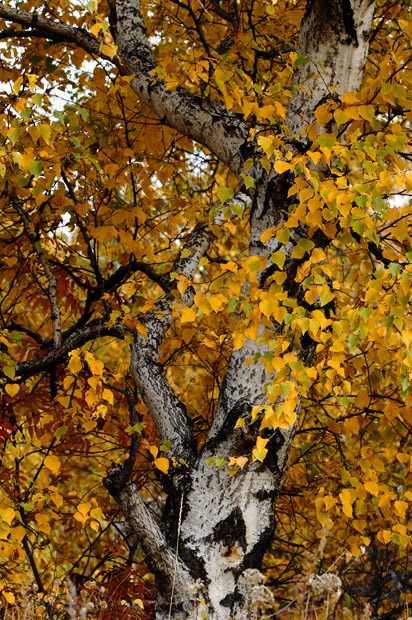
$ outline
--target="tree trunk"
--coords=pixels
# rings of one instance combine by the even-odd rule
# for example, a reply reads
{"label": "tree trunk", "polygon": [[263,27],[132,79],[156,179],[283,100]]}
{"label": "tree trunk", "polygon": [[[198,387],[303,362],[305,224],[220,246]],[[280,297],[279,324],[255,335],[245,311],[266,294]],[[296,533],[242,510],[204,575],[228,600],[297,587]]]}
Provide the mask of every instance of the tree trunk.
{"label": "tree trunk", "polygon": [[[167,440],[173,444],[171,455],[183,462],[161,478],[168,498],[162,521],[156,521],[132,483],[134,443],[129,458],[106,477],[105,485],[118,504],[141,544],[148,565],[156,576],[157,594],[156,619],[207,617],[216,620],[248,617],[255,602],[271,599],[258,570],[273,535],[275,506],[297,422],[288,428],[264,429],[267,454],[263,462],[250,459],[234,476],[229,476],[226,467],[219,467],[222,458],[250,456],[259,434],[258,424],[236,425],[237,419],[249,417],[254,407],[262,407],[268,401],[263,388],[275,378],[259,362],[246,365],[246,361],[266,354],[263,333],[271,330],[274,337],[282,332],[281,325],[260,326],[256,341],[249,339],[231,355],[219,398],[218,410],[203,448],[198,455],[192,426],[184,405],[174,393],[158,363],[160,348],[172,321],[173,283],[166,277],[155,274],[165,293],[155,310],[145,315],[146,339],[136,334],[131,359],[131,371],[137,388],[157,428],[161,442]],[[111,60],[122,74],[133,76],[130,83],[134,93],[160,120],[214,154],[239,180],[240,190],[231,201],[251,209],[249,255],[267,257],[267,266],[258,276],[259,292],[278,267],[271,263],[271,253],[281,251],[285,256],[283,268],[287,276],[283,286],[289,297],[303,304],[304,294],[295,278],[300,263],[291,257],[293,247],[309,233],[304,225],[298,224],[290,232],[290,240],[283,245],[274,237],[262,243],[261,236],[268,228],[280,225],[287,219],[288,191],[295,180],[291,173],[278,174],[272,160],[269,172],[260,164],[263,153],[251,138],[247,122],[215,101],[200,98],[180,88],[168,90],[164,82],[152,77],[156,62],[147,39],[139,0],[116,0],[115,29],[118,54]],[[285,122],[290,131],[287,141],[292,151],[304,153],[311,147],[311,141],[304,130],[314,120],[316,108],[329,99],[338,99],[345,92],[360,89],[364,72],[374,7],[373,0],[308,0],[306,13],[302,21],[297,53],[307,58],[296,70]],[[34,29],[25,33],[78,47],[111,62],[101,51],[101,42],[87,31],[0,3],[0,18]],[[30,360],[19,365],[15,374],[21,376],[50,368],[70,352],[91,338],[116,332],[120,327],[105,328],[103,319],[68,336],[62,347],[39,360]],[[192,281],[202,256],[208,251],[212,231],[202,223],[189,236],[171,270]],[[301,346],[300,359],[309,366],[313,356],[315,344],[309,337]],[[243,162],[251,156],[254,164],[246,173],[255,181],[247,191],[242,183]],[[330,241],[319,228],[310,238],[318,247],[325,248]],[[183,304],[193,304],[193,291],[189,286],[183,297]],[[315,170],[320,178],[330,173],[324,163]],[[57,315],[54,341],[56,346],[60,345],[59,320]],[[329,133],[337,133],[332,120],[324,129]],[[49,277],[51,302],[55,295],[55,284]],[[218,2],[213,2],[214,10],[225,13]],[[246,287],[243,292],[246,298],[250,290]]]}
{"label": "tree trunk", "polygon": [[[264,461],[249,462],[230,478],[226,467],[219,468],[219,458],[250,455],[258,434],[257,424],[236,427],[237,419],[249,415],[252,408],[266,403],[263,387],[274,379],[261,364],[244,365],[247,359],[265,352],[265,346],[247,338],[242,348],[233,352],[219,398],[218,411],[206,442],[199,455],[195,451],[191,428],[184,406],[177,399],[156,363],[161,342],[170,322],[169,308],[166,302],[147,323],[149,339],[136,339],[132,361],[132,372],[139,390],[153,417],[161,438],[173,441],[175,457],[186,459],[187,466],[176,467],[163,481],[169,495],[163,523],[154,522],[134,486],[122,478],[123,471],[113,471],[105,482],[140,539],[148,563],[157,578],[156,617],[160,620],[206,616],[215,620],[249,617],[252,604],[266,597],[269,602],[271,594],[262,584],[259,568],[274,531],[275,506],[296,425],[268,433],[267,455]],[[313,121],[316,107],[327,100],[360,88],[365,66],[374,5],[368,0],[310,0],[302,23],[297,52],[310,60],[296,71],[286,122],[293,133],[289,142],[303,151],[311,146],[302,129]],[[157,84],[151,89],[148,74],[143,71],[133,79],[133,89],[165,122],[197,140],[215,153],[238,175],[242,172],[240,153],[248,133],[244,124],[237,119],[229,142],[225,139],[227,112],[212,126],[207,115],[216,114],[216,104],[197,106],[180,92],[170,93]],[[267,256],[269,263],[260,278],[262,287],[270,269],[271,252],[282,250],[286,257],[284,268],[288,274],[288,295],[299,300],[302,294],[294,279],[297,267],[290,257],[293,247],[307,232],[303,225],[292,230],[289,243],[283,246],[274,238],[262,244],[259,237],[268,228],[283,222],[291,180],[272,169],[268,173],[260,166],[258,153],[251,173],[255,181],[247,196],[240,194],[233,200],[252,202],[249,255]],[[133,62],[138,57],[150,68],[154,67],[137,4],[120,1],[118,5],[119,50]],[[209,242],[208,231],[200,230],[187,243],[199,251],[186,262],[182,259],[172,268],[191,278]],[[301,350],[301,358],[309,365],[313,355],[313,341]],[[319,234],[316,244],[324,248],[329,241]],[[280,327],[273,323],[273,334],[279,333]],[[127,26],[122,31],[122,18]],[[185,303],[191,304],[190,293]],[[319,175],[328,173],[319,169]]]}

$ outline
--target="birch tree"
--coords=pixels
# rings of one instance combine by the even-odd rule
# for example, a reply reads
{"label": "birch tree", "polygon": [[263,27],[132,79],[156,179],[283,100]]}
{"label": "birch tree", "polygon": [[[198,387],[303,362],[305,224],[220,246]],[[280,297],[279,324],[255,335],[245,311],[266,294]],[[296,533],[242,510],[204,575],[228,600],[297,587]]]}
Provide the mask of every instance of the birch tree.
{"label": "birch tree", "polygon": [[[411,333],[406,308],[409,297],[409,205],[396,212],[387,196],[411,190],[407,80],[408,6],[367,0],[311,0],[307,2],[141,2],[137,0],[54,6],[32,0],[24,3],[0,2],[3,61],[0,78],[11,86],[4,96],[1,155],[4,265],[8,285],[2,308],[3,392],[8,408],[16,400],[53,416],[75,416],[82,406],[87,410],[86,433],[108,423],[119,405],[129,438],[102,482],[129,525],[156,580],[156,618],[205,617],[217,620],[248,617],[262,561],[273,537],[277,502],[295,433],[302,425],[301,406],[315,385],[357,406],[355,417],[386,410],[388,393],[408,410]],[[162,518],[154,515],[136,477],[136,458],[146,443],[142,410],[153,422],[157,441],[149,448],[166,500]],[[352,518],[356,495],[344,489],[331,502],[318,495],[319,522],[325,526],[334,513]],[[41,467],[50,477],[64,471],[64,451],[58,449],[66,424],[41,447]],[[373,380],[352,364],[352,359],[366,359],[373,342],[382,354]],[[11,526],[28,528],[30,509],[6,503]],[[208,362],[217,368],[209,397],[196,395]],[[80,524],[93,517],[96,530],[102,525],[98,510],[85,502],[76,510]],[[169,360],[178,359],[180,348],[191,374],[170,371]],[[376,477],[360,483],[365,497],[380,496]],[[17,451],[15,417],[2,435]],[[405,499],[388,496],[397,506],[396,523],[403,523]],[[347,439],[355,426],[351,427],[330,431]],[[30,534],[23,528],[25,553],[30,557]],[[202,369],[200,347],[213,353]],[[51,516],[37,521],[47,535]],[[199,427],[197,396],[200,400],[204,425]],[[388,531],[391,536],[408,536],[402,528]],[[58,96],[67,98],[62,110],[56,103]]]}

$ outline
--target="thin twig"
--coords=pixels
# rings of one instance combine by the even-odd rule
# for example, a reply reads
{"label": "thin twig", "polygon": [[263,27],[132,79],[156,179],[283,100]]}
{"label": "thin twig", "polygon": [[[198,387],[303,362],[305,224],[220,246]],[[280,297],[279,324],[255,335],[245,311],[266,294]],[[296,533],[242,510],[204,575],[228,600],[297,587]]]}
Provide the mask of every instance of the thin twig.
{"label": "thin twig", "polygon": [[46,277],[48,281],[48,294],[50,303],[51,311],[52,329],[53,345],[55,349],[59,348],[61,344],[61,317],[58,302],[57,282],[46,255],[40,246],[35,233],[31,228],[29,220],[26,213],[23,208],[22,201],[12,194],[8,194],[13,206],[20,216],[22,220],[25,231],[34,249],[43,268]]}
{"label": "thin twig", "polygon": [[173,577],[171,594],[169,610],[168,616],[168,620],[170,620],[171,616],[173,601],[174,592],[176,576],[178,559],[178,552],[180,536],[181,522],[183,503],[184,494],[182,492],[181,498],[179,514],[178,523],[177,537],[175,555],[175,561]]}

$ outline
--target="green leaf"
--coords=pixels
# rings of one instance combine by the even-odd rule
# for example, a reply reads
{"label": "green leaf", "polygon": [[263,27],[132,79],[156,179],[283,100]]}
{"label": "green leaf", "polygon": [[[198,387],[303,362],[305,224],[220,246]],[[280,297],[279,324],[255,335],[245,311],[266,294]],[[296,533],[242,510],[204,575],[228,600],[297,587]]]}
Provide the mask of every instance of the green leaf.
{"label": "green leaf", "polygon": [[89,114],[87,110],[84,108],[82,107],[78,110],[82,118],[85,122],[87,122],[89,118]]}
{"label": "green leaf", "polygon": [[54,435],[56,439],[60,439],[60,437],[66,434],[67,430],[68,430],[67,426],[63,426],[61,427],[55,431]]}
{"label": "green leaf", "polygon": [[360,208],[364,208],[367,206],[368,202],[368,196],[364,195],[361,195],[356,197],[355,202]]}
{"label": "green leaf", "polygon": [[32,109],[30,108],[26,108],[20,112],[20,116],[24,119],[22,120],[28,121],[29,117],[30,118],[32,111]]}
{"label": "green leaf", "polygon": [[43,162],[38,160],[37,161],[33,161],[28,164],[28,168],[31,173],[36,177],[37,177],[41,174],[43,166]]}
{"label": "green leaf", "polygon": [[294,62],[294,67],[304,66],[310,62],[310,59],[307,57],[299,53],[295,61]]}
{"label": "green leaf", "polygon": [[296,259],[302,259],[306,252],[312,250],[315,245],[314,242],[309,239],[300,239],[298,243],[294,248],[291,255],[291,258]]}
{"label": "green leaf", "polygon": [[290,384],[288,383],[281,383],[279,387],[284,398],[287,399],[288,396],[290,392]]}
{"label": "green leaf", "polygon": [[336,138],[324,135],[320,135],[318,139],[318,142],[321,146],[329,148],[333,147],[336,143]]}
{"label": "green leaf", "polygon": [[32,98],[32,102],[37,105],[42,105],[43,95],[40,93],[35,93]]}
{"label": "green leaf", "polygon": [[402,266],[396,263],[390,263],[390,271],[393,277],[397,276],[401,271],[402,269]]}
{"label": "green leaf", "polygon": [[132,426],[130,424],[125,430],[126,434],[141,433],[145,426],[143,423],[139,422],[136,423],[136,424]]}
{"label": "green leaf", "polygon": [[11,379],[14,379],[15,375],[15,368],[12,366],[7,366],[3,368],[3,371],[6,376]]}
{"label": "green leaf", "polygon": [[225,186],[221,186],[217,188],[217,193],[222,203],[226,202],[226,201],[234,196],[234,192],[233,188],[223,187]]}
{"label": "green leaf", "polygon": [[239,204],[235,203],[231,203],[230,205],[231,209],[236,216],[242,217],[244,213],[244,211],[242,207]]}
{"label": "green leaf", "polygon": [[372,308],[369,308],[363,307],[358,310],[358,313],[364,321],[365,322],[368,320],[372,312]]}
{"label": "green leaf", "polygon": [[249,316],[253,310],[253,304],[248,302],[243,305],[243,311],[244,311],[246,316]]}
{"label": "green leaf", "polygon": [[248,189],[254,185],[254,181],[255,182],[253,177],[242,174],[241,175],[242,179],[243,178],[246,190],[247,189]]}
{"label": "green leaf", "polygon": [[32,511],[34,509],[34,505],[30,503],[24,502],[20,502],[20,507],[24,510],[28,512]]}
{"label": "green leaf", "polygon": [[229,299],[228,307],[228,311],[229,313],[233,313],[237,311],[239,303],[237,299],[233,296],[230,296]]}
{"label": "green leaf", "polygon": [[279,267],[279,269],[282,269],[284,265],[286,257],[285,253],[280,250],[271,254],[271,261]]}

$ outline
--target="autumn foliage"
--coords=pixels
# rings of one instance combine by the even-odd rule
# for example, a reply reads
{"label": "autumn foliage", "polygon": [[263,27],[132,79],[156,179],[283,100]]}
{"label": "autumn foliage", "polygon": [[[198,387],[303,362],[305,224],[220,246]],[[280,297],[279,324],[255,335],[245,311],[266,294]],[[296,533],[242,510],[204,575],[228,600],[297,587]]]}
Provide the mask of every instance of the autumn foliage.
{"label": "autumn foliage", "polygon": [[[411,216],[412,28],[410,1],[377,1],[362,89],[338,98],[332,90],[303,129],[307,147],[301,149],[285,124],[288,105],[297,89],[311,88],[307,83],[292,86],[293,74],[309,60],[295,50],[306,3],[300,0],[247,0],[240,2],[143,2],[141,9],[157,62],[152,78],[223,106],[248,123],[250,148],[238,175],[212,151],[159,118],[131,89],[132,76],[119,69],[112,3],[106,1],[45,3],[29,0],[19,3],[19,9],[89,33],[99,51],[91,54],[71,40],[37,34],[1,13],[0,118],[0,364],[0,483],[0,586],[3,618],[21,618],[29,599],[33,617],[62,619],[72,608],[96,619],[152,618],[155,584],[140,545],[102,483],[110,470],[133,454],[133,480],[156,519],[168,508],[163,486],[173,469],[189,467],[158,434],[149,410],[130,374],[130,351],[136,336],[147,337],[147,317],[168,294],[172,321],[161,345],[158,364],[192,421],[199,450],[207,440],[230,356],[250,339],[265,345],[247,364],[263,365],[274,380],[262,387],[266,400],[236,417],[235,428],[254,427],[257,435],[248,452],[215,456],[208,465],[236,476],[252,463],[265,461],[274,431],[298,424],[277,505],[275,538],[264,559],[265,584],[274,596],[254,614],[278,613],[280,618],[344,616],[407,617],[412,598],[410,555],[412,484],[411,432],[412,428]],[[281,223],[264,231],[260,243],[276,238],[281,247],[268,257],[248,254],[251,205],[238,205],[236,192],[254,190],[256,158],[268,174],[273,170],[288,184]],[[184,245],[193,230],[210,227],[211,241],[192,279],[175,266],[193,252]],[[305,228],[289,257],[283,249]],[[327,591],[318,579],[333,575]]]}

